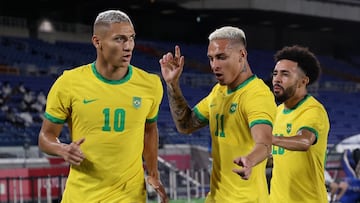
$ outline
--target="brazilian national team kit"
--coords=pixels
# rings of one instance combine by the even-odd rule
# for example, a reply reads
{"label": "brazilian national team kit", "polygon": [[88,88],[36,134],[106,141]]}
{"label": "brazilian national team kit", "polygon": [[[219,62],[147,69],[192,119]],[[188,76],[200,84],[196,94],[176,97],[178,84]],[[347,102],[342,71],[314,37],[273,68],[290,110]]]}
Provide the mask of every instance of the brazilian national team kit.
{"label": "brazilian national team kit", "polygon": [[211,190],[207,196],[205,203],[240,203],[244,202],[260,203],[264,203],[268,202],[268,191],[265,173],[266,160],[252,168],[252,173],[249,180],[244,180],[237,174],[231,171],[234,168],[240,167],[233,163],[234,159],[240,156],[244,156],[251,152],[255,144],[250,131],[251,127],[257,124],[266,124],[272,126],[273,122],[275,118],[276,106],[273,95],[268,86],[260,79],[254,75],[233,90],[229,90],[226,86],[216,84],[208,96],[199,102],[194,109],[198,118],[209,123],[212,142],[212,154],[213,162],[211,176]]}
{"label": "brazilian national team kit", "polygon": [[127,76],[120,80],[108,80],[102,77],[96,70],[95,63],[91,63],[64,72],[53,85],[48,95],[45,117],[52,122],[61,124],[68,123],[72,142],[85,137],[85,142],[80,146],[86,158],[79,166],[71,165],[62,201],[63,203],[98,202],[145,202],[144,177],[142,155],[143,147],[144,137],[144,130],[145,122],[156,122],[163,93],[163,88],[159,75],[148,73],[136,67],[129,65]]}
{"label": "brazilian national team kit", "polygon": [[281,147],[273,146],[272,152],[273,160],[273,167],[271,184],[270,197],[271,203],[328,203],[327,194],[325,185],[324,174],[327,144],[329,128],[329,121],[327,113],[322,104],[317,101],[312,95],[306,95],[304,99],[299,102],[293,109],[284,109],[284,104],[279,105],[273,132],[274,136],[282,136],[287,137],[296,135],[299,130],[306,129],[314,133],[316,137],[316,142],[312,145],[308,151],[295,151],[287,150]]}

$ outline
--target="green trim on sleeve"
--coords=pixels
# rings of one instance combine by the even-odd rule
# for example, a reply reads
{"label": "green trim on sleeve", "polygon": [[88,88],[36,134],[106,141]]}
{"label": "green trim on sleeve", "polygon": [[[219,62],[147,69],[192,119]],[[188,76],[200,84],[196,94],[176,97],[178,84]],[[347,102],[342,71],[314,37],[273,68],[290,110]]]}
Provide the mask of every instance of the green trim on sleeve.
{"label": "green trim on sleeve", "polygon": [[197,108],[196,107],[193,109],[195,114],[199,120],[205,123],[209,123],[209,120],[201,114]]}
{"label": "green trim on sleeve", "polygon": [[154,116],[156,117],[150,119],[146,119],[146,123],[152,123],[157,121],[158,117],[158,115]]}
{"label": "green trim on sleeve", "polygon": [[300,128],[299,131],[303,129],[309,130],[310,131],[315,134],[316,138],[315,143],[314,141],[313,145],[317,143],[318,138],[318,134],[317,130],[311,127],[305,126],[304,126]]}
{"label": "green trim on sleeve", "polygon": [[44,116],[45,118],[54,123],[59,124],[63,124],[66,122],[66,118],[65,120],[59,119],[55,117],[54,117],[46,112],[45,111]]}
{"label": "green trim on sleeve", "polygon": [[249,126],[250,128],[254,126],[254,125],[261,124],[266,124],[271,126],[272,127],[273,127],[272,122],[268,120],[256,120],[252,122],[251,122]]}

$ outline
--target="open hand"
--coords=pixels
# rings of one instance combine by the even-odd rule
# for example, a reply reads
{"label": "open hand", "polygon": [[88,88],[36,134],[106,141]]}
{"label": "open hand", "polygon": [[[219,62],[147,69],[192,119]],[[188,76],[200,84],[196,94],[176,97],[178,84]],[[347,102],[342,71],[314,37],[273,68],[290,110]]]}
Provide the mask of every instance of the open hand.
{"label": "open hand", "polygon": [[161,203],[168,203],[169,201],[168,197],[165,191],[165,189],[160,180],[151,176],[148,176],[146,179],[147,183],[154,188],[154,189],[160,197],[161,199]]}

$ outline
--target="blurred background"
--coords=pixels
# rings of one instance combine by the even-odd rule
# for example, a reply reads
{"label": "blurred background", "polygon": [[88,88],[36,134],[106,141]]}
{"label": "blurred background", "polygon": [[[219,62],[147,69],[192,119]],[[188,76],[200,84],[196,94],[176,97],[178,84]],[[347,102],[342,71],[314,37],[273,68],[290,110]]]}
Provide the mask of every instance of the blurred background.
{"label": "blurred background", "polygon": [[[245,31],[250,65],[257,76],[267,81],[274,66],[273,57],[275,51],[287,45],[297,44],[306,46],[318,56],[323,69],[320,81],[310,87],[310,92],[323,103],[328,112],[331,123],[331,129],[329,134],[327,168],[333,177],[349,180],[350,186],[342,201],[351,203],[360,201],[360,188],[359,179],[354,172],[358,159],[355,152],[360,148],[360,0],[354,0],[224,0],[220,1],[212,0],[122,0],[64,1],[36,0],[25,3],[16,1],[8,1],[0,6],[0,189],[0,202],[58,202],[61,198],[68,171],[68,165],[58,158],[45,155],[38,150],[37,141],[48,90],[53,82],[64,70],[94,61],[96,52],[91,43],[92,25],[98,13],[108,9],[119,9],[125,11],[133,21],[137,38],[132,64],[150,72],[159,73],[160,67],[158,61],[163,54],[174,49],[174,45],[180,45],[186,59],[184,72],[181,79],[181,86],[191,107],[207,94],[215,83],[213,76],[210,72],[207,56],[208,35],[216,28],[226,25],[238,26]],[[165,94],[159,116],[160,145],[159,164],[162,179],[173,202],[201,202],[209,188],[209,167],[211,163],[209,156],[210,135],[207,127],[189,136],[182,135],[177,132],[171,118]],[[62,142],[69,142],[69,132],[65,127],[60,137]],[[157,200],[156,194],[149,190],[149,202]]]}

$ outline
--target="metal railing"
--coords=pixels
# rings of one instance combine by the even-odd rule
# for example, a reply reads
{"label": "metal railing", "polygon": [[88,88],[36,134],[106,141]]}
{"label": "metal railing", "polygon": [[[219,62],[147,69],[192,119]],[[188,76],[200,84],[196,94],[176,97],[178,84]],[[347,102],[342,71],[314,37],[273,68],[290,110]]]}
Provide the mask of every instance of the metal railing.
{"label": "metal railing", "polygon": [[3,203],[51,203],[55,201],[60,200],[62,195],[67,177],[65,176],[43,176],[39,177],[31,176],[29,177],[12,177],[0,178],[0,202]]}
{"label": "metal railing", "polygon": [[[67,175],[42,176],[12,177],[10,173],[8,177],[4,177],[0,178],[0,203],[47,203],[60,202],[65,186]],[[205,198],[206,195],[209,189],[209,173],[208,169],[190,169],[180,170],[170,163],[158,156],[159,166],[159,170],[161,175],[161,179],[171,200],[184,200],[190,202],[194,199]],[[148,198],[152,196],[152,199],[159,200],[159,199],[155,192],[148,186]]]}

